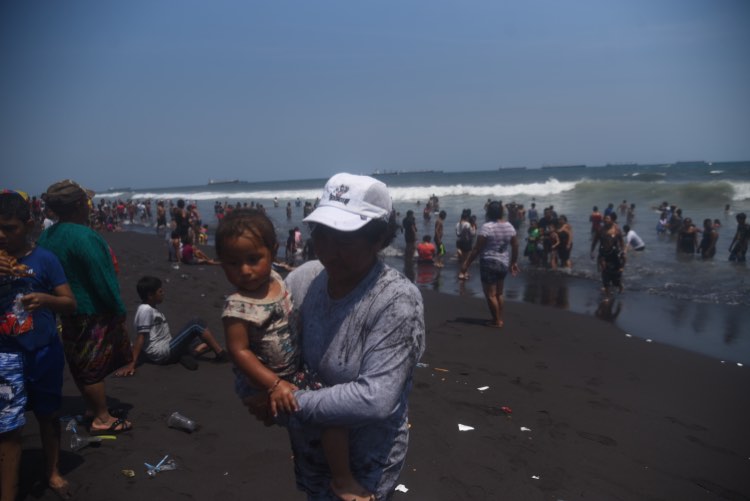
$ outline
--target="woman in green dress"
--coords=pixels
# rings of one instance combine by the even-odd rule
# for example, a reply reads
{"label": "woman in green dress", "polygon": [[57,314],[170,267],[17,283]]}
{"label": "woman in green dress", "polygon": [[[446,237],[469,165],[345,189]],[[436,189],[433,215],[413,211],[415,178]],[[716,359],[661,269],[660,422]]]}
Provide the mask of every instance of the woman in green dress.
{"label": "woman in green dress", "polygon": [[50,186],[43,197],[48,208],[58,215],[60,221],[43,232],[38,241],[39,245],[53,252],[60,260],[77,301],[77,309],[73,315],[61,315],[62,337],[66,358],[73,378],[83,397],[87,407],[85,417],[91,420],[90,429],[92,433],[116,433],[131,430],[132,424],[124,418],[112,416],[107,406],[104,379],[108,375],[132,360],[129,340],[125,327],[126,312],[121,297],[111,250],[102,237],[88,226],[92,193],[71,180],[64,180]]}

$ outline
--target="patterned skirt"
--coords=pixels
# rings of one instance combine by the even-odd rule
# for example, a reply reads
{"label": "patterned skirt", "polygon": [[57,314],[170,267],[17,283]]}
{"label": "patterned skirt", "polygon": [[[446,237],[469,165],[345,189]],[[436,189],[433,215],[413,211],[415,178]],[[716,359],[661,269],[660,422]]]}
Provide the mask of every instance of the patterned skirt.
{"label": "patterned skirt", "polygon": [[88,385],[97,383],[116,370],[132,361],[132,352],[123,317],[112,314],[61,316],[62,337],[65,355],[68,364],[73,378],[77,384]]}

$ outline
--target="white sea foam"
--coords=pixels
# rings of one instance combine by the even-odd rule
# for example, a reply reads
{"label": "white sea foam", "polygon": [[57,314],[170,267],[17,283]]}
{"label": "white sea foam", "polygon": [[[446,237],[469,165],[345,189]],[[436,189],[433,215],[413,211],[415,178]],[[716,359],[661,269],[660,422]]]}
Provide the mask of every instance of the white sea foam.
{"label": "white sea foam", "polygon": [[750,200],[750,183],[744,182],[733,182],[732,187],[734,191],[732,199],[736,201]]}
{"label": "white sea foam", "polygon": [[[483,185],[459,184],[443,186],[432,185],[405,187],[394,186],[388,187],[392,197],[395,202],[415,201],[419,200],[426,201],[432,194],[438,197],[463,196],[475,196],[491,198],[508,198],[513,196],[546,197],[572,190],[576,187],[577,182],[562,182],[550,177],[546,182],[540,183],[503,184]],[[235,191],[230,192],[220,191],[183,192],[177,191],[156,191],[132,193],[123,192],[105,193],[99,196],[107,198],[156,199],[180,199],[200,201],[211,200],[242,200],[263,201],[272,200],[276,197],[280,200],[285,202],[299,198],[303,200],[313,200],[321,195],[321,189],[286,189],[279,190]]]}
{"label": "white sea foam", "polygon": [[454,196],[475,196],[491,198],[508,198],[514,196],[519,197],[523,195],[531,197],[546,197],[575,189],[577,182],[561,182],[551,177],[544,183],[501,184],[485,185],[465,185],[461,184],[441,186],[391,187],[390,191],[394,201],[403,201],[426,200],[433,194],[440,198]]}

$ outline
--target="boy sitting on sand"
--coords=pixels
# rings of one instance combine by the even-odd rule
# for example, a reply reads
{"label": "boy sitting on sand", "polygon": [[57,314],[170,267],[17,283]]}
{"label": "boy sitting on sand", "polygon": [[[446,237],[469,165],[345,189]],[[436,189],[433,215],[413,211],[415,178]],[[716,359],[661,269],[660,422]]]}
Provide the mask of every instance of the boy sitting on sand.
{"label": "boy sitting on sand", "polygon": [[194,319],[187,323],[176,337],[172,337],[166,318],[155,306],[164,301],[164,290],[160,279],[152,276],[144,276],[137,283],[137,290],[142,302],[135,315],[134,325],[137,335],[132,347],[133,353],[133,362],[116,372],[116,376],[130,376],[134,374],[139,355],[143,352],[146,359],[156,364],[166,364],[178,362],[190,370],[198,369],[197,362],[189,355],[201,355],[210,349],[215,353],[214,362],[223,363],[228,361],[228,356],[201,319]]}

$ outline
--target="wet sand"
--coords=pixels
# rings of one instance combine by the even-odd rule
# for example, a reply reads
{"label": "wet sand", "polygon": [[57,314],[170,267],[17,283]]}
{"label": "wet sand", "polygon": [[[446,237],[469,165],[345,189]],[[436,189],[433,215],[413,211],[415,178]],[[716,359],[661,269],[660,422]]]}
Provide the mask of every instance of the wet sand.
{"label": "wet sand", "polygon": [[[527,303],[507,302],[504,330],[483,327],[487,312],[483,299],[424,291],[428,348],[417,372],[410,402],[411,443],[401,481],[409,492],[395,492],[393,500],[531,500],[750,499],[750,434],[746,431],[750,416],[750,373],[746,367],[630,336],[611,323],[595,317]],[[141,365],[133,378],[107,378],[110,406],[127,409],[135,429],[101,445],[70,452],[70,432],[64,432],[61,470],[74,485],[77,500],[193,500],[259,499],[302,500],[306,497],[295,489],[291,454],[284,429],[266,427],[250,418],[233,394],[231,367],[201,361],[199,369],[193,373],[180,366]],[[204,317],[223,343],[219,317],[223,297],[230,289],[219,266],[170,268],[162,239],[135,233],[105,234],[120,261],[120,283],[131,323],[138,301],[134,284],[144,273],[159,276],[165,282],[166,300],[161,307],[174,331],[193,316]],[[28,416],[22,464],[21,499],[58,499],[39,482],[43,466],[34,417]],[[166,417],[177,410],[200,423],[200,429],[191,434],[166,427]],[[63,414],[82,413],[83,402],[66,372]],[[155,463],[167,453],[177,460],[181,468],[148,478],[143,462]],[[133,479],[122,475],[123,468],[136,470]],[[459,432],[459,424],[474,428]]]}

